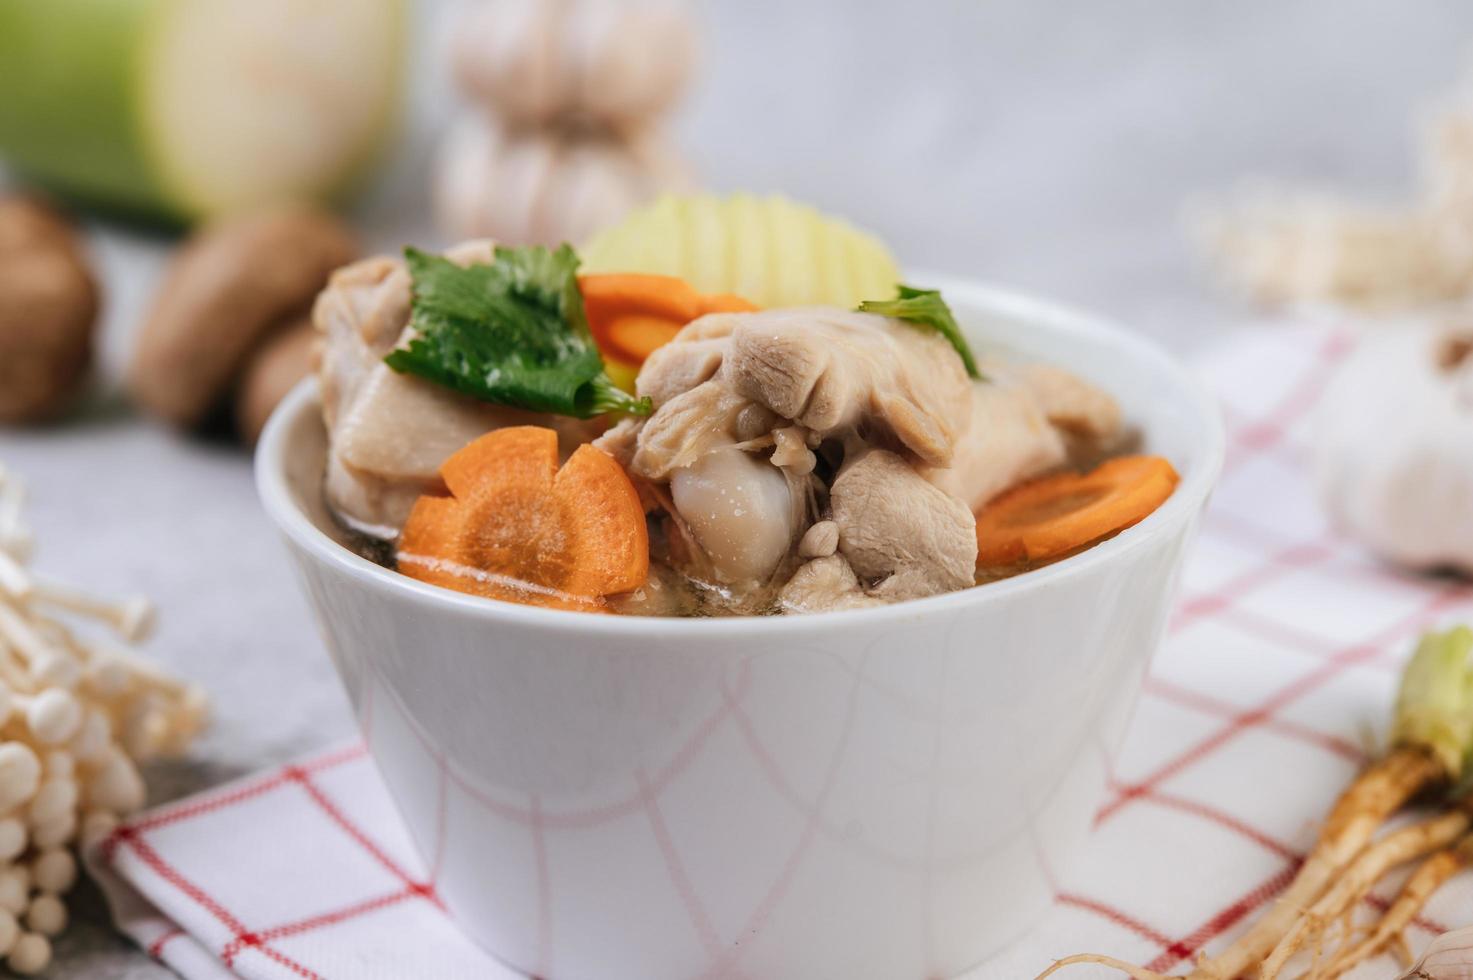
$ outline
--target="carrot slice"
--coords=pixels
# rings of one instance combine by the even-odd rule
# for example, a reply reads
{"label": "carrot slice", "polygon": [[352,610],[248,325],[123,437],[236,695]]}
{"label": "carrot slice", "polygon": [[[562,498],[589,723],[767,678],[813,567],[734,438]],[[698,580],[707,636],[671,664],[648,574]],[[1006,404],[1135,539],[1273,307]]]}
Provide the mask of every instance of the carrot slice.
{"label": "carrot slice", "polygon": [[752,312],[760,309],[757,305],[736,294],[724,293],[720,294],[706,294],[702,296],[701,315],[719,312]]}
{"label": "carrot slice", "polygon": [[573,567],[561,588],[575,594],[604,595],[631,591],[645,584],[649,571],[649,544],[643,506],[637,491],[620,464],[603,451],[586,444],[579,447],[557,475],[554,482],[554,495],[563,508],[563,524],[577,540],[599,542],[600,546]]}
{"label": "carrot slice", "polygon": [[591,445],[581,445],[560,471],[557,465],[557,434],[550,429],[528,426],[502,428],[480,437],[450,457],[439,470],[451,496],[424,495],[416,503],[399,539],[398,566],[402,573],[436,585],[493,598],[558,608],[601,610],[604,596],[639,588],[648,578],[649,548],[643,508],[631,480],[615,460]]}
{"label": "carrot slice", "polygon": [[495,489],[496,484],[484,478],[488,472],[504,473],[507,478],[496,482],[506,484],[549,485],[558,469],[558,439],[555,430],[534,426],[514,426],[496,430],[471,442],[453,454],[441,465],[440,474],[451,494],[458,498],[472,497],[484,489]]}
{"label": "carrot slice", "polygon": [[665,319],[686,322],[700,315],[702,297],[689,283],[675,276],[648,274],[621,273],[579,276],[579,287],[590,322],[604,320],[607,315],[639,311]]}
{"label": "carrot slice", "polygon": [[1087,474],[1062,473],[1026,483],[1007,492],[984,507],[977,517],[978,565],[1001,565],[1057,558],[1140,522],[1172,494],[1180,478],[1168,460],[1153,456],[1127,456],[1109,460]]}
{"label": "carrot slice", "polygon": [[637,366],[655,349],[669,341],[682,326],[703,315],[718,312],[743,312],[757,310],[755,305],[734,294],[702,294],[677,276],[629,273],[580,276],[579,283],[590,328],[601,349],[614,361]]}
{"label": "carrot slice", "polygon": [[605,334],[608,344],[613,351],[638,363],[642,363],[654,350],[668,342],[679,332],[682,326],[668,320],[643,314],[629,314],[613,318],[606,327]]}

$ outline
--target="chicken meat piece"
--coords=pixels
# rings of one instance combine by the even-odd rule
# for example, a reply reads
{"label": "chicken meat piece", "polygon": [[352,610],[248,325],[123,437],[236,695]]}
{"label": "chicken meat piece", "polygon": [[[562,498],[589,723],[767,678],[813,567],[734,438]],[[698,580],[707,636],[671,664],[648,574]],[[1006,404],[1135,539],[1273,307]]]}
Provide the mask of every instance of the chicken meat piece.
{"label": "chicken meat piece", "polygon": [[706,454],[743,442],[738,426],[739,418],[752,406],[749,401],[722,384],[713,381],[701,384],[669,399],[640,425],[629,464],[633,472],[644,479],[666,481],[676,472],[694,465]]}
{"label": "chicken meat piece", "polygon": [[[638,393],[651,397],[658,409],[643,427],[635,469],[648,478],[659,479],[722,439],[754,438],[749,432],[737,432],[740,411],[749,404],[769,411],[767,431],[794,424],[818,440],[860,433],[867,441],[910,453],[921,461],[940,466],[950,462],[958,419],[964,418],[969,398],[969,380],[956,353],[942,337],[889,318],[828,308],[814,307],[709,315],[691,323],[646,361],[637,380]],[[721,408],[702,424],[693,409]]]}
{"label": "chicken meat piece", "polygon": [[636,388],[656,405],[650,418],[623,420],[598,441],[634,475],[651,510],[667,512],[673,561],[690,575],[757,602],[771,602],[790,612],[848,607],[949,592],[973,584],[977,551],[974,510],[1011,485],[1066,464],[1072,439],[1112,439],[1120,430],[1120,412],[1113,399],[1065,371],[1035,365],[988,364],[986,381],[972,383],[951,345],[936,333],[884,317],[825,307],[708,315],[692,323],[646,360]]}
{"label": "chicken meat piece", "polygon": [[626,420],[598,442],[643,482],[669,486],[669,508],[683,540],[694,544],[700,555],[687,556],[692,574],[743,591],[757,590],[791,568],[794,546],[817,512],[812,476],[819,460],[814,452],[826,439],[888,447],[916,459],[939,464],[951,459],[957,421],[968,403],[969,382],[959,358],[944,339],[895,320],[828,308],[799,308],[750,313],[713,314],[694,321],[646,361],[637,380],[638,392],[651,398],[657,410],[646,420]]}
{"label": "chicken meat piece", "polygon": [[786,612],[807,613],[871,607],[884,604],[886,600],[866,595],[853,569],[842,555],[833,554],[812,559],[798,568],[779,594],[778,606]]}
{"label": "chicken meat piece", "polygon": [[1017,377],[1028,390],[1041,411],[1051,424],[1066,434],[1100,442],[1111,442],[1118,437],[1123,427],[1120,405],[1111,395],[1062,368],[1047,364],[1028,364],[1016,369]]}
{"label": "chicken meat piece", "polygon": [[910,598],[952,591],[973,584],[977,557],[976,520],[966,504],[930,483],[903,458],[886,450],[872,449],[846,462],[830,488],[831,517],[838,529],[838,550],[870,593],[890,599]]}
{"label": "chicken meat piece", "polygon": [[956,439],[956,423],[966,409],[969,381],[954,348],[940,335],[894,319],[828,308],[798,308],[738,315],[722,371],[733,390],[823,438],[857,431],[871,441],[893,442],[929,465],[947,465]]}
{"label": "chicken meat piece", "polygon": [[641,396],[650,397],[656,408],[712,379],[719,369],[730,346],[730,334],[734,322],[727,316],[718,314],[699,318],[686,326],[669,342],[655,349],[643,363],[636,380],[636,391]]}
{"label": "chicken meat piece", "polygon": [[345,266],[332,274],[326,288],[318,295],[313,310],[313,323],[320,336],[319,376],[325,422],[330,432],[369,372],[392,350],[409,318],[410,280],[403,264],[389,257],[374,257]]}
{"label": "chicken meat piece", "polygon": [[981,365],[986,380],[972,384],[969,412],[958,439],[951,467],[926,469],[927,478],[946,492],[962,500],[975,512],[1010,487],[1064,466],[1080,443],[1098,447],[1118,443],[1124,430],[1120,408],[1114,397],[1063,369],[1043,364],[1016,365],[992,358]]}
{"label": "chicken meat piece", "polygon": [[[543,425],[558,429],[565,454],[593,435],[588,423],[486,404],[419,378],[393,371],[382,360],[390,351],[407,340],[411,278],[401,261],[380,257],[354,263],[335,272],[314,306],[313,321],[323,340],[319,376],[330,448],[324,487],[329,505],[340,519],[360,532],[387,539],[396,536],[420,494],[444,489],[437,471],[448,456],[486,431],[509,425]],[[446,253],[449,258],[463,264],[492,261],[494,248],[488,241],[469,242]]]}
{"label": "chicken meat piece", "polygon": [[934,484],[975,511],[1003,491],[1020,482],[1062,466],[1068,457],[1064,438],[1042,412],[1029,389],[1013,379],[989,376],[989,380],[973,385],[967,419],[950,467],[928,469],[925,476]]}

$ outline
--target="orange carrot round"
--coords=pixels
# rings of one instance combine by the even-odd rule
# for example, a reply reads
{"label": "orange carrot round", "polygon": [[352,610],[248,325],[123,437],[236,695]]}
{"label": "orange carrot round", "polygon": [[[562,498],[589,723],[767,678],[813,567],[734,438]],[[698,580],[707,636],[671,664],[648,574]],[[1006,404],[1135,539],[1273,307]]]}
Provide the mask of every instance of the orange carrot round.
{"label": "orange carrot round", "polygon": [[733,294],[701,294],[681,278],[663,275],[630,273],[579,276],[579,283],[590,328],[600,347],[611,360],[637,366],[655,349],[670,340],[681,327],[700,316],[716,312],[746,312],[758,309],[751,303]]}
{"label": "orange carrot round", "polygon": [[559,470],[557,436],[552,429],[524,426],[503,428],[480,437],[447,459],[439,471],[450,495],[424,495],[416,502],[400,537],[397,554],[399,571],[420,580],[476,595],[557,608],[603,610],[603,596],[639,589],[649,577],[649,546],[643,508],[628,476],[613,458],[591,445],[582,445]]}
{"label": "orange carrot round", "polygon": [[984,507],[977,516],[978,560],[982,566],[1055,559],[1133,525],[1152,513],[1174,490],[1180,477],[1165,458],[1139,455],[1110,459],[1087,474],[1062,473],[1026,483],[1007,492]]}

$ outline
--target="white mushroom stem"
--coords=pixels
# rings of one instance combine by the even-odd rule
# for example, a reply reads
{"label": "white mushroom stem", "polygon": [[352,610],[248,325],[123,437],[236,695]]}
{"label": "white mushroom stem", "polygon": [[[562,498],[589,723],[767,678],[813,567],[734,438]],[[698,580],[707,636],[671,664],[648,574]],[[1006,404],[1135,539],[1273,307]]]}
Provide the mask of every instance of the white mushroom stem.
{"label": "white mushroom stem", "polygon": [[112,723],[107,713],[100,708],[92,707],[85,712],[80,728],[68,746],[76,761],[83,763],[97,763],[103,760],[112,744]]}
{"label": "white mushroom stem", "polygon": [[16,657],[5,644],[0,643],[0,682],[6,685],[12,690],[31,692],[35,690],[37,685],[31,676],[18,661]]}
{"label": "white mushroom stem", "polygon": [[53,895],[43,893],[33,899],[26,914],[26,923],[34,932],[50,937],[55,937],[65,930],[68,920],[67,909],[60,899]]}
{"label": "white mushroom stem", "polygon": [[155,620],[155,608],[145,596],[135,596],[113,601],[47,579],[32,583],[31,599],[97,619],[109,625],[130,643],[142,642],[151,633]]}
{"label": "white mushroom stem", "polygon": [[30,558],[34,545],[30,530],[22,524],[11,528],[0,528],[0,551],[18,563],[24,563]]}
{"label": "white mushroom stem", "polygon": [[16,916],[21,914],[27,909],[31,885],[31,873],[29,867],[23,864],[16,864],[0,869],[0,910]]}
{"label": "white mushroom stem", "polygon": [[52,749],[46,753],[42,759],[44,770],[48,776],[57,777],[70,777],[74,775],[76,766],[74,757],[70,752],[64,749]]}
{"label": "white mushroom stem", "polygon": [[8,741],[0,745],[0,812],[7,812],[30,800],[38,789],[42,770],[40,762],[34,751],[20,741]]}
{"label": "white mushroom stem", "polygon": [[126,652],[103,645],[94,645],[86,648],[87,662],[83,674],[91,691],[104,700],[114,704],[132,694],[154,692],[171,701],[183,702],[195,696],[195,686],[179,680],[165,673],[155,666]]}
{"label": "white mushroom stem", "polygon": [[[53,642],[52,652],[28,663],[29,671],[30,689],[49,687],[73,688],[81,681],[82,667],[77,657],[63,651],[71,646],[66,631],[47,630],[43,637]],[[51,625],[43,622],[37,625],[43,628]]]}
{"label": "white mushroom stem", "polygon": [[131,813],[141,808],[145,800],[146,790],[138,771],[129,757],[121,750],[115,747],[110,749],[100,768],[86,782],[86,799],[89,805],[106,809],[123,814]]}
{"label": "white mushroom stem", "polygon": [[15,561],[24,562],[29,558],[32,542],[31,532],[24,523],[21,516],[25,501],[25,486],[8,474],[0,472],[0,551],[6,551]]}
{"label": "white mushroom stem", "polygon": [[142,700],[131,708],[122,726],[122,742],[125,749],[136,759],[148,759],[158,754],[168,742],[174,727],[164,708],[157,704],[155,699],[149,698]]}
{"label": "white mushroom stem", "polygon": [[24,562],[28,560],[33,550],[34,544],[30,530],[23,525],[13,528],[8,531],[0,529],[0,550],[6,553],[17,561]]}
{"label": "white mushroom stem", "polygon": [[78,822],[75,811],[70,811],[56,819],[36,827],[32,836],[32,845],[37,848],[51,848],[60,847],[69,843],[75,838],[78,830]]}
{"label": "white mushroom stem", "polygon": [[44,662],[49,658],[63,655],[54,646],[43,639],[32,623],[28,621],[13,607],[0,602],[0,636],[34,668],[38,661]]}
{"label": "white mushroom stem", "polygon": [[40,745],[51,746],[64,744],[78,732],[83,720],[83,707],[71,692],[58,688],[49,688],[33,696],[13,692],[0,685],[0,719],[8,718],[17,710],[22,714],[29,732]]}
{"label": "white mushroom stem", "polygon": [[29,842],[28,830],[24,822],[16,817],[12,816],[0,819],[0,862],[10,862],[20,856],[25,850]]}
{"label": "white mushroom stem", "polygon": [[52,777],[43,782],[26,808],[26,817],[30,826],[39,829],[49,825],[70,823],[75,826],[75,814],[79,797],[79,788],[75,780],[69,777]]}
{"label": "white mushroom stem", "polygon": [[101,809],[94,809],[87,812],[81,821],[80,830],[80,837],[83,847],[89,847],[101,841],[110,835],[118,827],[119,818],[110,811]]}
{"label": "white mushroom stem", "polygon": [[109,651],[96,653],[85,671],[86,682],[90,691],[98,697],[108,701],[114,701],[128,694],[133,685],[133,673],[124,658]]}
{"label": "white mushroom stem", "polygon": [[0,908],[0,955],[8,954],[14,946],[20,934],[20,928],[17,921],[16,915],[6,908]]}
{"label": "white mushroom stem", "polygon": [[40,854],[31,865],[31,881],[42,893],[61,894],[68,892],[77,880],[77,862],[70,852],[62,849],[50,849]]}
{"label": "white mushroom stem", "polygon": [[13,600],[24,601],[31,595],[33,587],[31,579],[17,559],[11,557],[6,550],[0,548],[0,591],[7,593]]}
{"label": "white mushroom stem", "polygon": [[196,688],[165,673],[155,666],[138,658],[122,654],[113,654],[122,660],[130,670],[136,682],[145,687],[163,692],[172,698],[187,699],[193,696]]}
{"label": "white mushroom stem", "polygon": [[25,932],[20,935],[8,955],[6,963],[13,972],[25,976],[39,974],[50,965],[52,957],[52,948],[46,937],[34,932]]}

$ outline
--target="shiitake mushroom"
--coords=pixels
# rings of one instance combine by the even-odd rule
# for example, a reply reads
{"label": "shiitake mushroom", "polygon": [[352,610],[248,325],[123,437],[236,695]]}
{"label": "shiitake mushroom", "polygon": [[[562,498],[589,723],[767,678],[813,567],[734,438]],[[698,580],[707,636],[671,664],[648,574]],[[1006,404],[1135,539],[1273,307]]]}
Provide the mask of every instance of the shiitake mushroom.
{"label": "shiitake mushroom", "polygon": [[37,200],[22,196],[0,197],[0,424],[32,423],[52,418],[69,406],[84,383],[91,360],[99,300],[98,287],[74,231],[61,216]]}
{"label": "shiitake mushroom", "polygon": [[212,222],[183,245],[170,264],[140,332],[126,382],[131,398],[145,411],[183,430],[197,430],[217,417],[235,395],[237,427],[247,441],[253,441],[277,400],[311,369],[310,341],[303,337],[313,301],[332,271],[358,257],[353,234],[331,213],[304,206],[291,206]]}

